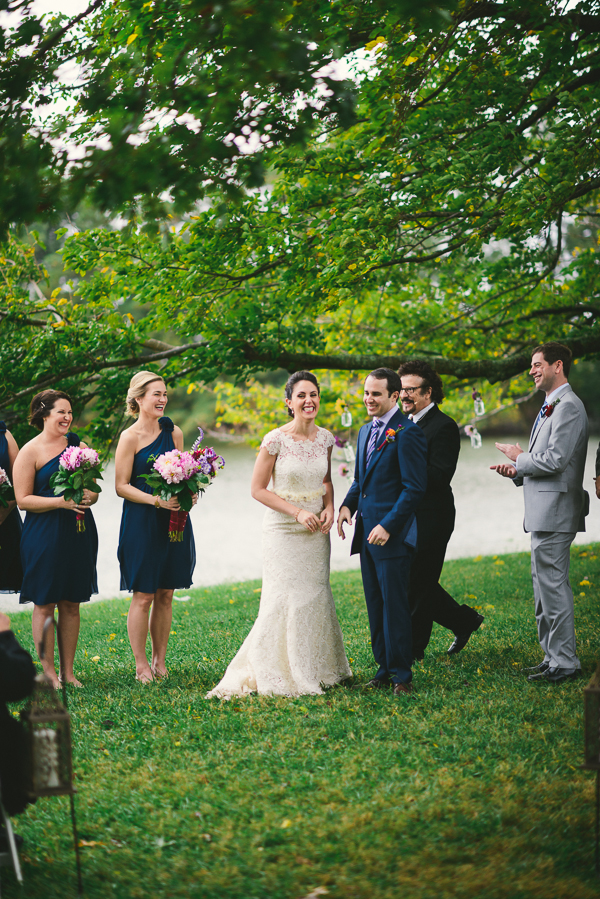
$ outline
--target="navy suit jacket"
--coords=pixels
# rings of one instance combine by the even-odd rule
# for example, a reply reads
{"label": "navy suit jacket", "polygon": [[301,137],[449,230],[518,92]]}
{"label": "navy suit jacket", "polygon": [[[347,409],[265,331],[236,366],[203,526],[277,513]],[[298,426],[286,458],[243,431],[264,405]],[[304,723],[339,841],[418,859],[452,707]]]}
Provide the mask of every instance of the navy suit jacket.
{"label": "navy suit jacket", "polygon": [[372,427],[368,423],[361,428],[358,437],[354,480],[342,504],[357,516],[351,554],[360,553],[363,543],[363,535],[379,524],[391,534],[385,546],[372,545],[371,550],[374,558],[385,559],[405,555],[415,548],[405,542],[408,534],[415,526],[415,511],[424,497],[427,485],[427,443],[422,430],[398,410],[387,423],[386,430],[402,428],[393,441],[381,446],[385,439],[385,431],[379,440],[367,468],[366,461],[366,450]]}

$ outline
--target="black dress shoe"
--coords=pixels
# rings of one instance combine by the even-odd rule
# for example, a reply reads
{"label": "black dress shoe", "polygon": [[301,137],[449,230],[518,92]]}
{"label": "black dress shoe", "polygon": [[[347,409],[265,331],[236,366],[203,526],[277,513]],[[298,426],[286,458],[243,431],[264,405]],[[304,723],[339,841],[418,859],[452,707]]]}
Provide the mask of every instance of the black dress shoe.
{"label": "black dress shoe", "polygon": [[548,662],[544,661],[535,666],[522,668],[521,671],[522,673],[526,673],[530,672],[534,674],[542,673],[548,670],[550,666]]}
{"label": "black dress shoe", "polygon": [[583,675],[580,669],[548,668],[544,671],[528,676],[528,681],[538,683],[559,683],[568,680],[574,680]]}
{"label": "black dress shoe", "polygon": [[454,641],[447,651],[448,655],[456,654],[464,648],[471,636],[480,626],[484,620],[484,616],[478,614],[474,625],[471,630],[455,635]]}
{"label": "black dress shoe", "polygon": [[374,678],[364,685],[366,689],[389,689],[390,685],[391,685],[389,681],[385,681],[377,678]]}
{"label": "black dress shoe", "polygon": [[393,686],[393,695],[396,696],[409,695],[413,693],[413,688],[412,681],[408,683],[395,683]]}

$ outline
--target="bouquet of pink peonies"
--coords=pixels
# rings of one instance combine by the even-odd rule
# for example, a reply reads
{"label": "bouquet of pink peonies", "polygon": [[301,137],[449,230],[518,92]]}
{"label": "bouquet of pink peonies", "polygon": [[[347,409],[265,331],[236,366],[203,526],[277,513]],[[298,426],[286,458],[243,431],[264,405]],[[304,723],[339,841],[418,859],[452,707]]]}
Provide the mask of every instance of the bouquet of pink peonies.
{"label": "bouquet of pink peonies", "polygon": [[4,469],[0,468],[0,506],[7,509],[9,501],[15,500],[14,490]]}
{"label": "bouquet of pink peonies", "polygon": [[153,461],[153,471],[143,477],[152,489],[153,494],[166,501],[176,496],[181,509],[171,511],[169,525],[169,537],[171,542],[181,542],[188,514],[192,507],[194,495],[202,493],[225,463],[223,457],[219,456],[211,447],[200,447],[204,435],[202,429],[198,428],[200,435],[193,445],[190,452],[173,449],[163,454],[157,458],[150,456],[148,461]]}
{"label": "bouquet of pink peonies", "polygon": [[[100,494],[101,488],[95,481],[102,478],[102,469],[98,453],[94,449],[77,446],[68,446],[61,455],[59,461],[59,469],[50,477],[50,484],[56,496],[63,494],[66,500],[73,500],[78,504],[82,502],[84,489]],[[76,512],[77,531],[81,533],[85,531],[84,512]]]}

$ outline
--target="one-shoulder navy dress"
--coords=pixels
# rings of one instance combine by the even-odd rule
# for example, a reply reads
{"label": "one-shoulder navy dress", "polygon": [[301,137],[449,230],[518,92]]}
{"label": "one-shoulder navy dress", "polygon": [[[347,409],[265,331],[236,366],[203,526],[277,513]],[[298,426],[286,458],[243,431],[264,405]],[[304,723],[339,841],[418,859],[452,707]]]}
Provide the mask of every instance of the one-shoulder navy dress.
{"label": "one-shoulder navy dress", "polygon": [[[22,523],[18,509],[15,507],[0,526],[0,592],[17,592],[21,589],[22,571],[20,557],[20,546]],[[4,469],[6,473],[10,475],[10,464],[6,432],[7,428],[4,422],[0,420],[0,468]]]}
{"label": "one-shoulder navy dress", "polygon": [[[85,513],[85,532],[77,532],[76,512],[68,509],[58,509],[39,513],[28,511],[25,518],[21,541],[21,559],[23,567],[23,580],[20,598],[20,603],[31,602],[39,606],[64,601],[78,603],[89,601],[91,594],[98,592],[96,565],[98,546],[98,536],[93,514],[89,508]],[[36,472],[33,493],[38,496],[51,497],[55,495],[49,484],[51,475],[58,470],[60,453]],[[81,440],[76,434],[67,433],[68,446],[78,446]]]}
{"label": "one-shoulder navy dress", "polygon": [[[118,552],[121,574],[121,589],[152,594],[159,589],[177,589],[191,587],[196,558],[193,534],[190,518],[186,521],[182,542],[170,542],[168,530],[169,526],[170,511],[124,499]],[[148,461],[150,456],[157,457],[175,448],[172,435],[174,425],[170,418],[164,416],[159,419],[161,431],[155,441],[138,451],[135,456],[130,481],[131,485],[148,494],[152,494],[152,488],[139,476],[151,473],[153,462]]]}

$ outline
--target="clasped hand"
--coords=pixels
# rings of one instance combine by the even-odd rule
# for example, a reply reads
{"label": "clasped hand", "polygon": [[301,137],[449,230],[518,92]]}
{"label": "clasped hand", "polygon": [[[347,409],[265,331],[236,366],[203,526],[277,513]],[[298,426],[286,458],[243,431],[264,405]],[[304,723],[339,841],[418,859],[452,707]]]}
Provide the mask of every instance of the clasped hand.
{"label": "clasped hand", "polygon": [[325,534],[329,533],[333,524],[334,516],[332,508],[325,508],[320,514],[320,516],[302,509],[298,515],[297,521],[313,534],[319,530]]}
{"label": "clasped hand", "polygon": [[65,506],[70,510],[80,513],[85,512],[90,506],[96,502],[98,498],[98,494],[84,488],[82,499],[79,504],[72,500],[68,500],[64,499]]}
{"label": "clasped hand", "polygon": [[[163,500],[159,498],[158,501],[160,508],[165,509],[171,511],[180,511],[181,507],[179,502],[176,496],[172,496],[168,501]],[[192,506],[195,506],[198,500],[198,494],[194,494],[192,498]],[[156,502],[156,499],[153,501]]]}
{"label": "clasped hand", "polygon": [[[523,451],[519,443],[513,444],[507,444],[495,443],[496,448],[506,456],[512,463],[516,462],[518,457]],[[518,473],[515,465],[507,463],[501,463],[497,465],[490,466],[490,470],[494,470],[503,477],[514,479]]]}

